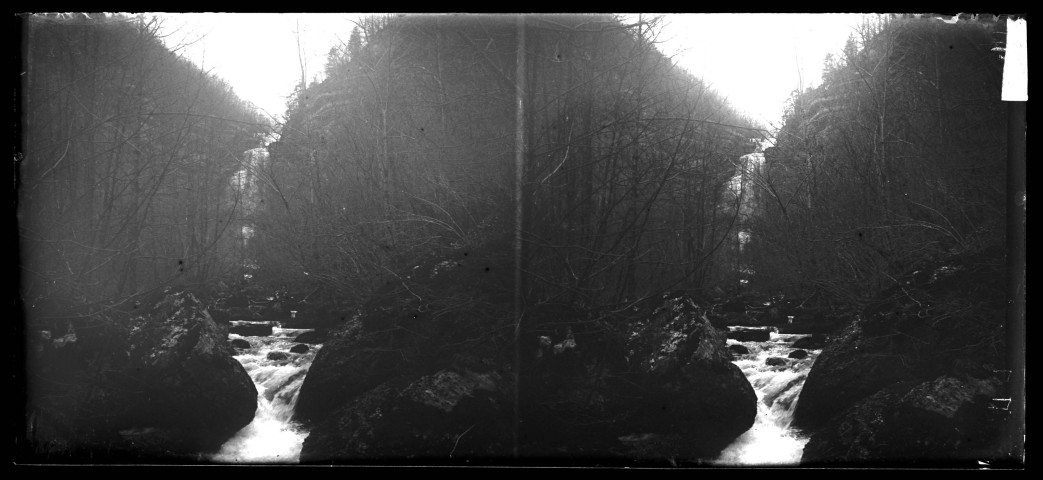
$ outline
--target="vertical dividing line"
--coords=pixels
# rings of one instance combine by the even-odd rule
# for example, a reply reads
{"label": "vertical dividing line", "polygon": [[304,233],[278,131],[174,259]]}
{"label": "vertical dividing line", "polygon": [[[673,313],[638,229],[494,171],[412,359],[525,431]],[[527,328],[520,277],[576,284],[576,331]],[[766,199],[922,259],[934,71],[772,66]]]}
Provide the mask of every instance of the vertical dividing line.
{"label": "vertical dividing line", "polygon": [[515,88],[516,100],[515,179],[515,190],[514,194],[515,208],[514,243],[514,264],[515,268],[514,289],[514,316],[515,320],[514,337],[514,424],[513,455],[517,459],[519,454],[520,426],[521,351],[521,329],[523,309],[522,236],[524,205],[523,198],[526,136],[525,131],[526,55],[525,30],[525,15],[519,15],[517,19],[517,40]]}
{"label": "vertical dividing line", "polygon": [[1008,440],[1010,458],[1024,463],[1025,407],[1025,367],[1026,351],[1025,334],[1026,330],[1025,319],[1026,231],[1026,145],[1027,101],[1008,101],[1007,223],[1007,235],[1008,299],[1006,325],[1007,363],[1010,374],[1008,392],[1010,398]]}

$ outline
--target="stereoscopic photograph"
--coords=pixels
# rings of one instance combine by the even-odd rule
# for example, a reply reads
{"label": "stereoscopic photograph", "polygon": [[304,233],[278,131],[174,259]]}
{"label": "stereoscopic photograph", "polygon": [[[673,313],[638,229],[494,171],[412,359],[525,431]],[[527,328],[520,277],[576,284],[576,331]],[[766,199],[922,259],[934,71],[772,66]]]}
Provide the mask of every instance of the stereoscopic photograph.
{"label": "stereoscopic photograph", "polygon": [[432,468],[441,469],[1024,469],[1025,460],[1025,246],[1027,67],[1026,15],[1007,13],[220,13],[16,12],[13,173],[15,230],[15,414],[12,464],[19,467],[100,465]]}

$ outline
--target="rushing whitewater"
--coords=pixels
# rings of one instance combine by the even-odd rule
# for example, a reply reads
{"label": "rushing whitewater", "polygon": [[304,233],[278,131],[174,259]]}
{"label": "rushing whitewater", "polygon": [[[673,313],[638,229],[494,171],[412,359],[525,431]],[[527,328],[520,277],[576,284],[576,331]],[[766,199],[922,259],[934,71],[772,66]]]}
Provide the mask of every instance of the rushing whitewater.
{"label": "rushing whitewater", "polygon": [[300,389],[309,368],[320,346],[312,344],[307,352],[298,354],[289,351],[295,344],[293,338],[309,329],[289,329],[274,327],[272,335],[266,337],[229,335],[230,339],[245,339],[252,346],[235,357],[245,368],[256,385],[258,392],[258,404],[254,420],[225,443],[219,452],[212,457],[212,461],[224,463],[297,463],[303,443],[308,434],[295,422],[291,420]]}
{"label": "rushing whitewater", "polygon": [[[754,425],[723,451],[715,462],[720,465],[766,465],[771,466],[798,465],[807,439],[790,426],[800,391],[811,367],[821,350],[807,350],[809,355],[803,359],[786,358],[792,350],[793,341],[808,335],[773,333],[767,342],[739,342],[733,339],[728,340],[728,344],[742,344],[750,352],[735,359],[734,363],[740,367],[757,393],[758,399],[758,413]],[[765,363],[770,356],[785,359],[785,364],[774,366]]]}

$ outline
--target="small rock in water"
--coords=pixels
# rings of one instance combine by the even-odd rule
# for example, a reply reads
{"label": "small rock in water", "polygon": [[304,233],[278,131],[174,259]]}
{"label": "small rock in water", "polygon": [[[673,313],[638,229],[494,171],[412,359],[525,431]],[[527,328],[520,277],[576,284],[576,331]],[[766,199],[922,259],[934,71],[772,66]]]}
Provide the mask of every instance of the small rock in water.
{"label": "small rock in water", "polygon": [[228,332],[243,336],[272,336],[273,328],[271,324],[244,323],[244,324],[233,325]]}
{"label": "small rock in water", "polygon": [[289,358],[288,354],[285,352],[277,351],[273,351],[268,353],[267,358],[268,360],[272,360],[276,361],[285,360]]}
{"label": "small rock in water", "polygon": [[293,340],[298,343],[316,344],[325,342],[328,336],[328,332],[325,330],[312,330],[314,331],[304,332],[299,335]]}
{"label": "small rock in water", "polygon": [[789,358],[798,359],[803,359],[807,357],[808,356],[808,352],[804,350],[799,349],[791,352],[788,356]]}
{"label": "small rock in water", "polygon": [[742,355],[750,353],[748,348],[742,345],[736,344],[732,344],[727,347],[731,350],[731,352],[736,355]]}
{"label": "small rock in water", "polygon": [[777,357],[770,357],[766,359],[765,363],[770,366],[776,366],[783,365],[787,364],[787,360],[783,358]]}
{"label": "small rock in water", "polygon": [[814,335],[802,338],[793,343],[793,348],[806,349],[821,349],[825,346],[826,340],[825,336],[820,334],[814,334]]}
{"label": "small rock in water", "polygon": [[734,327],[727,333],[727,338],[736,340],[742,342],[762,342],[770,340],[771,331],[766,328],[750,328]]}
{"label": "small rock in water", "polygon": [[238,339],[233,339],[229,341],[230,345],[235,348],[240,349],[247,349],[251,348],[251,344],[246,340],[237,338]]}
{"label": "small rock in water", "polygon": [[304,344],[297,344],[290,349],[290,352],[295,353],[306,353],[310,348],[308,345]]}

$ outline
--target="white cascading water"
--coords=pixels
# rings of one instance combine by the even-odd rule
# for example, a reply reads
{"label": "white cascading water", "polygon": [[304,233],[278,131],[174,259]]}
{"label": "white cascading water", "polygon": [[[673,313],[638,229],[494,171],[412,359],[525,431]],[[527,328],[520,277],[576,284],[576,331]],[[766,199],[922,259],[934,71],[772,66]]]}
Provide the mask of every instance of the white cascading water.
{"label": "white cascading water", "polygon": [[[300,388],[320,345],[310,345],[307,352],[298,354],[288,351],[296,344],[293,340],[301,333],[312,331],[308,329],[288,329],[275,326],[271,336],[242,336],[230,334],[229,339],[242,339],[251,343],[251,348],[242,351],[235,357],[244,367],[254,382],[258,392],[257,409],[253,421],[225,443],[210,460],[221,463],[297,463],[303,443],[308,434],[300,425],[291,420]],[[270,352],[282,352],[288,355],[286,359],[279,360],[267,358]]]}
{"label": "white cascading water", "polygon": [[[757,393],[758,399],[758,412],[754,425],[724,450],[714,463],[719,465],[738,466],[798,466],[807,439],[790,426],[800,391],[815,359],[822,350],[806,350],[809,355],[802,360],[786,358],[793,350],[792,345],[796,340],[809,335],[797,334],[780,334],[772,332],[769,340],[764,342],[740,342],[729,338],[728,345],[741,344],[748,349],[749,353],[737,357],[734,362],[744,373]],[[774,366],[765,363],[770,356],[786,359],[786,364]]]}

